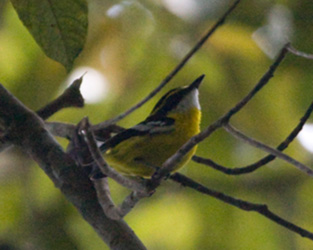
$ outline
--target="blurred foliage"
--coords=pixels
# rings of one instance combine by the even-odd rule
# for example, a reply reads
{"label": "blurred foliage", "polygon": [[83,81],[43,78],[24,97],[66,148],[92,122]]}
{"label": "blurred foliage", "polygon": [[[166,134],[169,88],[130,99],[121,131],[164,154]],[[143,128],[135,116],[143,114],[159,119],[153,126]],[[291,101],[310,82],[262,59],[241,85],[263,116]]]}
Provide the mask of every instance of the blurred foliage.
{"label": "blurred foliage", "polygon": [[[89,0],[89,26],[87,42],[83,51],[76,61],[74,70],[80,67],[89,67],[101,74],[105,80],[102,84],[106,89],[101,102],[89,104],[84,108],[63,110],[49,120],[75,123],[85,116],[89,116],[93,123],[101,122],[120,113],[144,97],[169,73],[200,37],[226,9],[230,1],[217,1],[131,0],[119,1]],[[162,94],[175,86],[186,85],[202,73],[206,74],[205,81],[200,90],[200,97],[203,110],[202,129],[223,114],[250,90],[268,68],[278,48],[288,38],[297,49],[312,53],[312,18],[313,4],[292,0],[278,1],[243,1],[225,23],[184,68],[158,96],[121,122],[123,126],[129,127],[144,119]],[[143,200],[125,219],[149,249],[223,249],[227,250],[240,249],[312,249],[312,243],[256,214],[245,212],[167,181],[151,198]],[[14,249],[86,249],[91,250],[106,249],[98,236],[65,199],[35,163],[16,148],[1,153],[0,164],[0,246],[10,246]],[[57,96],[65,87],[69,77],[62,66],[46,57],[21,22],[9,1],[0,1],[0,82],[30,108],[36,110]],[[182,170],[184,174],[210,187],[228,194],[255,202],[268,204],[272,210],[290,221],[313,231],[312,199],[311,192],[313,185],[310,178],[284,162],[277,160],[256,172],[245,176],[226,176],[204,166],[191,163]],[[295,126],[312,100],[313,62],[289,54],[267,86],[232,120],[235,125],[249,135],[275,147]],[[197,154],[211,158],[222,164],[232,167],[243,166],[260,158],[264,153],[240,142],[220,130],[201,144]],[[312,165],[312,157],[296,140],[286,152],[306,164]],[[111,181],[111,187],[115,200],[119,201],[129,192]],[[272,26],[288,18],[289,27]],[[93,90],[92,82],[85,81],[86,89]],[[279,35],[280,28],[288,30],[288,34]],[[66,146],[66,140],[60,140],[61,145]]]}
{"label": "blurred foliage", "polygon": [[64,65],[67,70],[71,70],[75,59],[83,48],[87,34],[88,23],[87,4],[85,0],[52,1],[39,0],[20,1],[22,0],[11,0],[11,1],[21,20],[37,42],[48,56]]}

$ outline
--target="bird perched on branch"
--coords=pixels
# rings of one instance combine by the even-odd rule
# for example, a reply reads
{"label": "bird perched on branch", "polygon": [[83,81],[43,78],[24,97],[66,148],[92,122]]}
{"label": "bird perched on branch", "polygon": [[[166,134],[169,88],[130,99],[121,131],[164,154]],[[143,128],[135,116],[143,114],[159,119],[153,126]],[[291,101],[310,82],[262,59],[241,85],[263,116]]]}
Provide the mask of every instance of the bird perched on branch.
{"label": "bird perched on branch", "polygon": [[[123,174],[143,177],[148,178],[171,156],[184,144],[193,136],[200,132],[201,111],[198,97],[199,93],[198,88],[204,76],[203,74],[188,86],[176,88],[171,90],[162,97],[157,103],[148,117],[142,122],[117,134],[102,144],[100,148],[104,155],[105,160],[115,169]],[[188,162],[196,151],[197,145],[184,156],[184,158],[175,166],[174,171],[178,170]]]}

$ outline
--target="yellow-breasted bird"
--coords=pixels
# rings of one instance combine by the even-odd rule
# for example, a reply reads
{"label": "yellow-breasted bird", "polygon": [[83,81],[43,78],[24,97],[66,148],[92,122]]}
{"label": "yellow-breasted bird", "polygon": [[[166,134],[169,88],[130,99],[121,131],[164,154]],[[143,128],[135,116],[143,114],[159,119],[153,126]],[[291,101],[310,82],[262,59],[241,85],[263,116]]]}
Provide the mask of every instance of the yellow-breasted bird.
{"label": "yellow-breasted bird", "polygon": [[[201,111],[198,97],[199,93],[198,88],[204,76],[203,74],[188,86],[176,88],[171,90],[162,97],[157,103],[148,117],[142,122],[117,134],[102,144],[100,148],[104,155],[105,160],[117,171],[127,175],[139,176],[147,178],[151,176],[157,169],[185,143],[193,136],[200,132]],[[187,163],[195,152],[197,147],[196,145],[175,167],[174,172]]]}

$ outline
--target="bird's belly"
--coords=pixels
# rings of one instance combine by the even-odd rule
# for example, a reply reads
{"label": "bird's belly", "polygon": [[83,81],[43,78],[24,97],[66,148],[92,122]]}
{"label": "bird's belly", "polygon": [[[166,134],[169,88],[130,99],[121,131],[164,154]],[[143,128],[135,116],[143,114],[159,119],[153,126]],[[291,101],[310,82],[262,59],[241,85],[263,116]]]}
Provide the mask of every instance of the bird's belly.
{"label": "bird's belly", "polygon": [[[179,121],[175,116],[176,121],[180,122],[180,126],[176,127],[174,131],[169,134],[160,134],[140,136],[136,136],[130,140],[126,140],[107,152],[105,158],[109,164],[118,171],[124,174],[146,177],[150,177],[157,169],[183,145],[193,136],[199,132],[199,127],[200,117],[199,112],[195,112],[191,120],[190,113],[188,119],[181,117]],[[179,163],[175,165],[173,171],[177,170],[186,164],[192,157],[196,150],[197,146],[195,146],[187,153]]]}

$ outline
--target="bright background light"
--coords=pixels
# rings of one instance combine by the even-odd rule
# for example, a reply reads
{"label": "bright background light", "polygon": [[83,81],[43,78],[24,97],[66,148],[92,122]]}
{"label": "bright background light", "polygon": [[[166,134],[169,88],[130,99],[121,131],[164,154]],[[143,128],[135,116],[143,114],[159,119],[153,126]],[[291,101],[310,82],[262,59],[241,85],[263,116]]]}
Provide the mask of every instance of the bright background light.
{"label": "bright background light", "polygon": [[265,25],[259,28],[253,33],[252,38],[263,52],[270,58],[274,58],[281,49],[287,42],[291,42],[292,37],[294,28],[293,27],[293,18],[292,13],[286,6],[282,5],[274,5],[268,13],[266,23]]}
{"label": "bright background light", "polygon": [[195,18],[199,13],[199,5],[195,2],[197,1],[189,0],[162,0],[163,3],[167,9],[176,15],[184,19],[191,20]]}
{"label": "bright background light", "polygon": [[101,73],[93,68],[89,67],[79,67],[72,72],[66,82],[67,86],[71,84],[75,79],[80,78],[83,74],[83,81],[80,89],[83,97],[84,97],[86,103],[97,103],[103,101],[106,97],[108,93],[109,89],[109,83],[106,77]]}
{"label": "bright background light", "polygon": [[305,124],[301,132],[299,133],[298,137],[297,137],[302,146],[306,149],[311,152],[313,152],[313,124]]}

